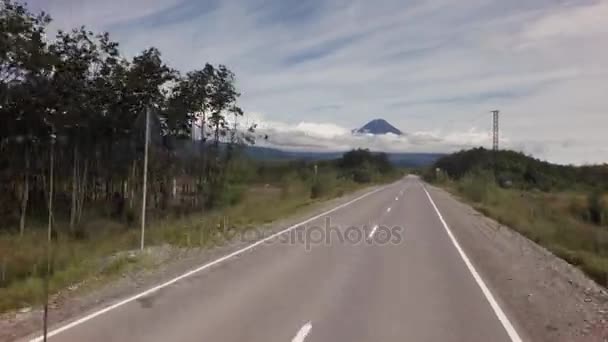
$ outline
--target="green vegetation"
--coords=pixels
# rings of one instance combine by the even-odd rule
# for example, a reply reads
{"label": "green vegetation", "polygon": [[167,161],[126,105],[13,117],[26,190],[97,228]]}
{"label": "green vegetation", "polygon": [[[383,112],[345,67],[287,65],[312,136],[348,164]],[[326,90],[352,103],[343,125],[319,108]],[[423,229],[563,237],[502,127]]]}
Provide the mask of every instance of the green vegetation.
{"label": "green vegetation", "polygon": [[[47,38],[51,17],[45,13],[31,13],[24,4],[10,0],[0,0],[0,182],[0,311],[40,303],[43,292],[43,277],[50,273],[49,287],[52,294],[80,282],[108,279],[128,269],[154,263],[141,255],[132,257],[124,253],[138,248],[142,206],[145,151],[149,150],[145,212],[147,216],[147,245],[210,246],[224,232],[269,222],[319,200],[337,196],[366,184],[391,179],[398,175],[384,156],[357,150],[339,160],[313,163],[260,163],[247,159],[243,151],[258,139],[254,126],[244,127],[235,76],[226,66],[203,63],[202,68],[182,74],[165,63],[159,50],[151,46],[128,61],[107,33],[96,34],[82,27]],[[348,158],[352,153],[359,157],[353,161]]]}
{"label": "green vegetation", "polygon": [[432,169],[427,169],[424,175],[425,179],[440,185],[470,201],[477,210],[516,230],[570,263],[578,267],[600,284],[608,286],[608,165],[586,166],[581,167],[556,165],[540,161],[512,151],[500,151],[496,153],[481,148],[453,154],[440,159]]}
{"label": "green vegetation", "polygon": [[[516,188],[527,190],[554,191],[569,191],[573,190],[586,191],[596,190],[603,191],[608,191],[608,164],[587,166],[556,165],[530,157],[518,152],[502,150],[497,153],[483,148],[477,148],[471,150],[463,151],[440,158],[435,164],[433,168],[438,168],[452,179],[460,179],[469,174],[484,171],[494,171],[498,182]],[[433,172],[427,172],[426,177],[432,180],[437,176]]]}
{"label": "green vegetation", "polygon": [[[143,183],[145,142],[149,140],[148,187],[149,207],[156,214],[165,214],[175,210],[186,211],[208,210],[231,200],[227,195],[237,195],[234,184],[240,181],[239,176],[233,176],[241,166],[237,160],[244,147],[255,142],[255,127],[245,127],[239,122],[244,113],[238,105],[239,93],[236,88],[236,77],[226,66],[206,64],[200,69],[181,74],[167,65],[158,49],[151,47],[129,60],[123,58],[117,42],[112,41],[107,33],[96,34],[82,27],[66,32],[60,31],[54,39],[46,39],[46,29],[52,19],[45,13],[33,14],[22,4],[9,0],[0,0],[0,130],[0,212],[1,230],[17,231],[21,236],[47,218],[48,207],[52,204],[54,217],[58,227],[67,220],[69,235],[82,236],[91,233],[83,228],[83,222],[91,216],[111,214],[129,222],[137,222]],[[192,127],[198,125],[201,138],[199,142],[191,141]]]}
{"label": "green vegetation", "polygon": [[[146,242],[148,246],[162,246],[167,244],[180,248],[208,248],[222,244],[253,227],[260,227],[277,219],[304,210],[312,210],[317,203],[361,188],[369,184],[392,181],[403,175],[400,171],[377,160],[383,160],[384,156],[360,150],[347,153],[345,157],[334,161],[308,162],[299,161],[289,162],[261,163],[243,158],[236,159],[230,173],[228,185],[218,205],[209,209],[183,212],[177,207],[154,214],[154,220],[148,225]],[[139,242],[138,222],[131,223],[108,212],[89,212],[80,226],[81,235],[70,234],[68,219],[59,220],[54,227],[56,233],[53,241],[52,274],[50,281],[50,294],[84,282],[86,289],[111,279],[125,272],[154,266],[160,261],[145,253],[130,255],[127,251],[136,250]],[[31,227],[22,235],[6,230],[0,236],[0,312],[41,303],[44,298],[44,278],[46,271],[46,230],[31,223]],[[369,173],[369,182],[357,182],[352,172],[364,166]],[[347,161],[353,152],[363,157],[355,162]]]}

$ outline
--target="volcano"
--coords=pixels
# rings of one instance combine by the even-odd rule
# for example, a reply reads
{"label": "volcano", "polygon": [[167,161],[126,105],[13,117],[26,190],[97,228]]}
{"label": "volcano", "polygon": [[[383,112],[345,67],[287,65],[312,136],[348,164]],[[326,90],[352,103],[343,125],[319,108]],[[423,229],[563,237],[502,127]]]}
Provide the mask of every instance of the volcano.
{"label": "volcano", "polygon": [[358,129],[353,130],[353,133],[358,134],[366,134],[381,135],[388,134],[403,135],[403,132],[398,129],[383,119],[374,119]]}

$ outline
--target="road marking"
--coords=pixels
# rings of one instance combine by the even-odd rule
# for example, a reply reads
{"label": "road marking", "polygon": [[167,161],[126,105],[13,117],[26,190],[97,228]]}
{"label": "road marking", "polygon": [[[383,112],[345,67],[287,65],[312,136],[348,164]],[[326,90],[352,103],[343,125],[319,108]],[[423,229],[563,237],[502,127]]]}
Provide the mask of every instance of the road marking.
{"label": "road marking", "polygon": [[390,206],[388,209],[387,207],[387,212],[390,212],[391,210]]}
{"label": "road marking", "polygon": [[[144,297],[184,279],[192,276],[211,267],[219,264],[231,258],[239,255],[294,229],[345,207],[362,199],[385,189],[394,184],[390,184],[366,193],[348,202],[344,203],[329,210],[300,222],[260,240],[246,247],[231,253],[183,274],[179,276],[147,290],[131,297],[125,299],[107,307],[92,313],[88,315],[49,332],[46,336],[51,337],[88,321],[94,318],[138,299]],[[38,342],[43,341],[43,335],[30,340],[30,342]]]}
{"label": "road marking", "polygon": [[395,201],[398,201],[399,199],[399,197],[395,197]]}
{"label": "road marking", "polygon": [[368,239],[371,239],[375,233],[378,227],[378,225],[375,225],[372,229],[368,237]]}
{"label": "road marking", "polygon": [[292,342],[303,342],[307,336],[310,332],[312,328],[312,326],[311,322],[308,322],[301,328],[297,334],[292,340]]}
{"label": "road marking", "polygon": [[426,194],[436,213],[449,237],[461,257],[489,303],[501,323],[509,336],[512,342],[522,342],[522,340],[517,332],[497,302],[489,289],[463,250],[453,234],[426,188],[423,185],[423,189]]}

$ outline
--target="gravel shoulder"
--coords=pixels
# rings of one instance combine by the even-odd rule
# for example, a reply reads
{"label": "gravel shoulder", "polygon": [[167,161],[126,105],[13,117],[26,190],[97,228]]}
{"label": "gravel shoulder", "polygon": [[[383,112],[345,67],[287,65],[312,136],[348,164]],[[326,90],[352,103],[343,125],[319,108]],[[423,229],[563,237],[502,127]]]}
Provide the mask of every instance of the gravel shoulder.
{"label": "gravel shoulder", "polygon": [[608,294],[606,289],[584,275],[580,270],[564,261],[520,234],[484,216],[445,190],[432,186],[426,185],[438,207],[459,242],[499,302],[503,309],[516,326],[523,338],[533,341],[560,342],[608,342]]}
{"label": "gravel shoulder", "polygon": [[[148,248],[145,253],[149,262],[147,267],[139,267],[130,272],[123,274],[115,280],[107,282],[103,285],[76,284],[53,297],[51,301],[49,315],[49,323],[51,327],[70,321],[107,306],[159,284],[174,278],[186,272],[244,247],[252,243],[249,239],[235,239],[222,245],[211,248],[200,248],[190,249],[178,248],[167,245]],[[42,331],[42,321],[43,313],[42,308],[26,308],[21,310],[0,315],[0,341],[12,341],[31,336]],[[301,209],[298,213],[263,226],[257,232],[261,232],[260,239],[326,211],[382,186],[372,186],[348,194],[341,197],[314,204]]]}

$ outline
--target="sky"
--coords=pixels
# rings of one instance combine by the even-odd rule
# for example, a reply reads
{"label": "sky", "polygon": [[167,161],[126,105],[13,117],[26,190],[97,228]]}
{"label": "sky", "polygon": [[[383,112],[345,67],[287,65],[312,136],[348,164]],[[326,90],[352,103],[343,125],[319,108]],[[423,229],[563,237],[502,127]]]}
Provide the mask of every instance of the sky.
{"label": "sky", "polygon": [[[237,74],[237,86],[242,94],[240,101],[248,123],[258,123],[258,132],[270,135],[267,145],[294,150],[333,151],[361,147],[392,152],[448,152],[476,146],[491,147],[491,110],[501,110],[501,147],[519,150],[548,161],[569,164],[608,163],[608,0],[428,0],[125,0],[29,0],[30,8],[48,11],[54,19],[51,30],[72,28],[83,24],[96,31],[108,31],[113,39],[119,41],[126,56],[130,57],[151,46],[159,48],[168,64],[183,72],[204,67],[205,62],[225,64]],[[383,118],[407,134],[403,136],[353,136],[350,131],[375,118]]]}

